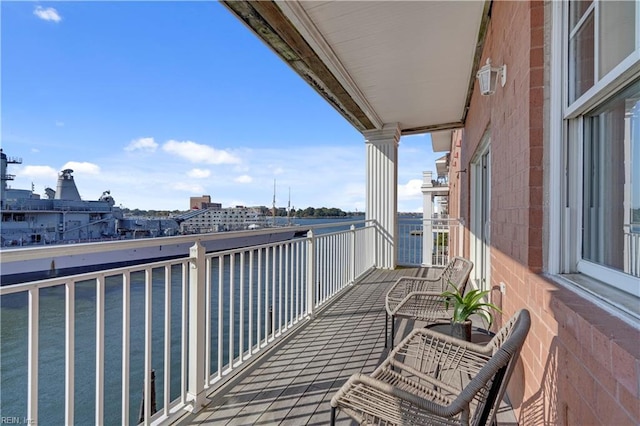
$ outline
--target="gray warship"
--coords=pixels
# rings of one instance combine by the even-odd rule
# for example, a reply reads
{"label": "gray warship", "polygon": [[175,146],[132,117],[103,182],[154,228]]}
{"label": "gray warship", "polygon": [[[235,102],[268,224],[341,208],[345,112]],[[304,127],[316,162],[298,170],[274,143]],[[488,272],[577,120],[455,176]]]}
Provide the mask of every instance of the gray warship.
{"label": "gray warship", "polygon": [[56,190],[46,187],[43,198],[32,189],[13,189],[7,184],[16,177],[7,173],[8,164],[22,164],[21,158],[9,157],[0,149],[0,208],[2,215],[0,233],[2,247],[15,246],[57,244],[73,242],[83,242],[115,239],[119,238],[118,221],[124,218],[120,208],[115,206],[115,202],[109,191],[104,191],[97,201],[82,201],[75,183],[72,169],[65,169],[59,173]]}

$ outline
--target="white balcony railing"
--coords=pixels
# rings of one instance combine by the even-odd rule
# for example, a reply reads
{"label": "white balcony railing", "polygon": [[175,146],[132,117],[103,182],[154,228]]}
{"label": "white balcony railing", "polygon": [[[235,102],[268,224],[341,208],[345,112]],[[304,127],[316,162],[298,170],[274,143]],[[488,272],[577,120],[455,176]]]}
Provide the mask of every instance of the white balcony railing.
{"label": "white balcony railing", "polygon": [[[3,414],[35,423],[42,419],[58,424],[108,424],[165,423],[180,416],[185,410],[198,411],[206,401],[205,396],[225,382],[298,325],[302,323],[374,265],[375,251],[379,232],[375,224],[362,222],[313,226],[306,237],[234,250],[206,253],[202,241],[195,242],[188,257],[0,287],[2,307],[2,385],[12,393],[3,397]],[[46,255],[69,250],[69,246],[47,248]],[[156,413],[149,397],[141,407],[143,395],[156,394]],[[153,239],[135,244],[153,244]]]}
{"label": "white balcony railing", "polygon": [[624,272],[636,277],[640,277],[640,225],[635,224],[633,225],[624,225],[624,264],[623,268]]}
{"label": "white balcony railing", "polygon": [[399,222],[398,240],[398,264],[405,266],[444,266],[448,263],[451,256],[462,256],[464,244],[464,230],[462,222],[458,219],[444,216],[437,216],[432,218],[420,219]]}

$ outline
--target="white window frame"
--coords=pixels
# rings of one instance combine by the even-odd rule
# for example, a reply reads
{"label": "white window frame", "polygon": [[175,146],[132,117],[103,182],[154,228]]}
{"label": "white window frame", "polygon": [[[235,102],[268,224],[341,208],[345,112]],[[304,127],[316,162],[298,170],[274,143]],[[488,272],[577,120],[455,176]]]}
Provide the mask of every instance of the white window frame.
{"label": "white window frame", "polygon": [[[635,50],[601,79],[596,68],[594,85],[569,105],[569,37],[568,2],[551,2],[550,80],[550,97],[549,168],[548,178],[549,188],[563,188],[559,191],[549,190],[548,245],[546,260],[547,271],[552,274],[571,274],[576,272],[595,279],[634,296],[640,298],[640,278],[582,259],[582,200],[584,122],[582,117],[640,76],[640,31],[636,31]],[[594,57],[594,67],[598,66],[597,56],[599,47],[597,46],[598,6],[594,6],[596,39]],[[636,29],[640,28],[640,4],[636,4]]]}

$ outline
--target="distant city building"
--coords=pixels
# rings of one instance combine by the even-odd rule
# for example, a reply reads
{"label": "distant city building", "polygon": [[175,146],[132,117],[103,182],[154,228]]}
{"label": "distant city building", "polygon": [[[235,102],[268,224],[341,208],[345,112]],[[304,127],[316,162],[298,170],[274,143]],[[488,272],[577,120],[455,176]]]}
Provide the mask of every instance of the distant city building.
{"label": "distant city building", "polygon": [[237,206],[232,208],[222,208],[217,205],[216,207],[201,209],[195,209],[181,215],[175,217],[174,219],[180,223],[180,232],[184,234],[202,233],[254,229],[264,226],[265,218],[260,209],[241,206]]}
{"label": "distant city building", "polygon": [[210,195],[203,195],[200,197],[190,197],[190,204],[189,209],[221,209],[223,204],[219,203],[212,203]]}

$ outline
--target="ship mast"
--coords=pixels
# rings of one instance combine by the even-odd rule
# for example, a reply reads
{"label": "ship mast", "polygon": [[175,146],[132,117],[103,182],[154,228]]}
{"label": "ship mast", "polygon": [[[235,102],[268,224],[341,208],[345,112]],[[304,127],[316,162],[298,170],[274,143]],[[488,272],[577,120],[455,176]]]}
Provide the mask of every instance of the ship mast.
{"label": "ship mast", "polygon": [[287,211],[287,225],[290,226],[291,224],[290,212],[291,210],[291,201],[290,203],[291,197],[291,191],[289,186],[288,202]]}
{"label": "ship mast", "polygon": [[274,189],[273,194],[272,211],[272,215],[273,225],[275,228],[276,224],[276,179],[274,179]]}

